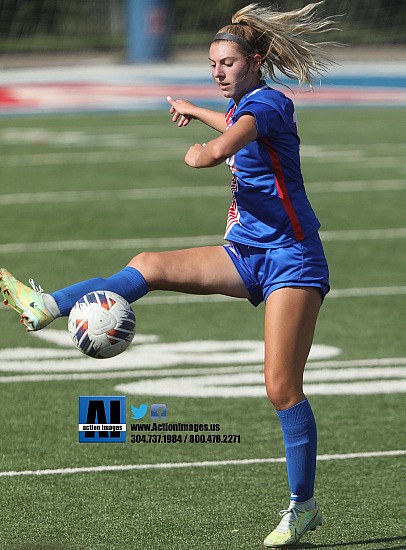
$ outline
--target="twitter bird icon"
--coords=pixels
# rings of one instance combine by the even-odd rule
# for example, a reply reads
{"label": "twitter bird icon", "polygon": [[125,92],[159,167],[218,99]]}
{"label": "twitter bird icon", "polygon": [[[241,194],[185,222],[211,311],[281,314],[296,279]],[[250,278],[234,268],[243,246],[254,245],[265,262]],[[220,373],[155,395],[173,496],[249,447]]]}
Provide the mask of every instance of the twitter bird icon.
{"label": "twitter bird icon", "polygon": [[148,409],[148,405],[146,404],[142,404],[138,407],[132,406],[131,405],[132,419],[138,420],[143,418],[146,414]]}

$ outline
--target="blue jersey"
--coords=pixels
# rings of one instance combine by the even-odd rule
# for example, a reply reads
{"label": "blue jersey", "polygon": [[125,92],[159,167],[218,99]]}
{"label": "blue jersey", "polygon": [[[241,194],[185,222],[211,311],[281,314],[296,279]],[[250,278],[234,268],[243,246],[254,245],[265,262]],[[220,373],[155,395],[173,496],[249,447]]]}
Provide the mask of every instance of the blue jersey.
{"label": "blue jersey", "polygon": [[225,239],[250,246],[273,248],[288,246],[304,239],[318,230],[320,224],[311,206],[306,194],[300,167],[299,148],[300,142],[297,132],[293,102],[281,92],[273,89],[262,82],[259,86],[251,89],[240,101],[237,107],[232,99],[225,114],[228,127],[235,123],[242,115],[249,114],[255,117],[258,138],[248,144],[227,160],[232,173],[232,187],[233,201],[228,214]]}

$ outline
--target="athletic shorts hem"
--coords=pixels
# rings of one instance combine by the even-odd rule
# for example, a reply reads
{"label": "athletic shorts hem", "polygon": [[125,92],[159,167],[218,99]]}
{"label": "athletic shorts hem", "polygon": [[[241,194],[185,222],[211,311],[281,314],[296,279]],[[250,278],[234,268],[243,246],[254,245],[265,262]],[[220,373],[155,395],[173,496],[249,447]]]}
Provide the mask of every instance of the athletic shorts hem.
{"label": "athletic shorts hem", "polygon": [[266,300],[272,292],[280,288],[289,287],[311,287],[320,289],[322,301],[330,289],[328,271],[328,267],[319,235],[315,234],[289,247],[282,247],[278,249],[266,249],[247,246],[240,243],[230,242],[224,247],[235,266],[241,278],[251,297],[250,302],[255,306]]}
{"label": "athletic shorts hem", "polygon": [[318,288],[321,292],[321,297],[323,302],[325,297],[330,289],[330,287],[321,283],[288,282],[286,283],[281,283],[274,285],[268,289],[264,297],[263,301],[265,302],[272,293],[277,290],[283,288]]}

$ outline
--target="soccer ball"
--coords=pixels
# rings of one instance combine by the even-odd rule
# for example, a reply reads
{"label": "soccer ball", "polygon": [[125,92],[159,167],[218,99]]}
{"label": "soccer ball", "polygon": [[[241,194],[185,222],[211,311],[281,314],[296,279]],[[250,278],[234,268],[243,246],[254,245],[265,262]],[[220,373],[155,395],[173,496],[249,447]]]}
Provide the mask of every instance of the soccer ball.
{"label": "soccer ball", "polygon": [[68,321],[68,330],[76,347],[84,354],[93,358],[110,358],[122,353],[130,344],[135,334],[136,321],[134,313],[129,303],[122,297],[112,291],[94,291],[85,295],[77,301],[70,313]]}

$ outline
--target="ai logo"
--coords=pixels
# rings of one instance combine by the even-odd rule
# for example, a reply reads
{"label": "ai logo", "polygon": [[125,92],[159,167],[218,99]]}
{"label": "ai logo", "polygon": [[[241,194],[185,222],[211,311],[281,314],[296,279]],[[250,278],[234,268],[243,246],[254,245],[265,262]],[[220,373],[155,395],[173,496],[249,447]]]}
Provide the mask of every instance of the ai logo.
{"label": "ai logo", "polygon": [[79,396],[79,442],[84,443],[125,443],[126,439],[126,396]]}

